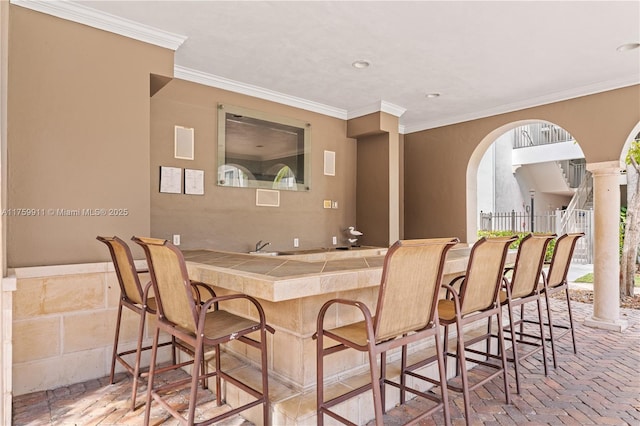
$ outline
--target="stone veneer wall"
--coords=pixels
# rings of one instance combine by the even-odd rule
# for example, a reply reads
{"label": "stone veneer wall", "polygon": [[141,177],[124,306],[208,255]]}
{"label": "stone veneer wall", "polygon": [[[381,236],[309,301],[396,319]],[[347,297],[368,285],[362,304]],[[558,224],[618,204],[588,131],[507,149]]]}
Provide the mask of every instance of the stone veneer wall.
{"label": "stone veneer wall", "polygon": [[12,420],[12,402],[13,398],[12,389],[12,325],[11,321],[12,317],[13,292],[15,291],[16,282],[15,278],[4,277],[1,281],[1,288],[0,303],[2,311],[2,320],[0,324],[2,328],[1,337],[1,342],[2,348],[0,354],[2,361],[0,376],[0,380],[2,384],[2,406],[0,410],[0,423],[5,424],[11,424]]}
{"label": "stone veneer wall", "polygon": [[[13,296],[13,394],[17,395],[54,388],[109,375],[113,341],[120,290],[112,262],[87,264],[20,268],[9,271],[18,280]],[[134,348],[139,317],[125,308],[119,347]],[[150,344],[152,336],[152,321],[148,320],[145,340]],[[148,282],[148,278],[141,275],[141,282]],[[124,371],[119,363],[116,371]],[[148,357],[143,357],[143,363],[148,362]],[[161,359],[168,358],[168,351]]]}

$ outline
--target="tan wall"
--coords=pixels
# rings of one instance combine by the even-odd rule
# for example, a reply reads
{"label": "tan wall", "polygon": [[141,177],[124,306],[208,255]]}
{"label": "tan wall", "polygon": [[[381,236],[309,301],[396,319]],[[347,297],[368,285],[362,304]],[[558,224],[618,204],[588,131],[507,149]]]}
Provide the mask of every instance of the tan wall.
{"label": "tan wall", "polygon": [[[10,11],[8,122],[8,208],[39,208],[37,217],[8,216],[7,253],[9,267],[79,263],[108,259],[108,252],[94,238],[99,234],[128,236],[150,233],[149,156],[150,73],[173,75],[173,51],[160,48],[12,5]],[[110,209],[127,209],[127,216],[65,217],[58,214],[57,209]]]}
{"label": "tan wall", "polygon": [[[543,120],[557,124],[570,132],[576,139],[584,153],[587,163],[617,161],[634,128],[640,121],[640,85],[630,87],[486,118],[405,135],[405,238],[457,236],[463,240],[474,240],[477,165],[482,155],[495,138],[524,120]],[[467,225],[468,211],[472,216]]]}
{"label": "tan wall", "polygon": [[[332,236],[338,236],[338,244],[343,244],[343,230],[355,222],[356,166],[356,142],[347,138],[345,121],[291,107],[185,81],[175,79],[152,97],[151,157],[151,232],[154,237],[171,239],[172,234],[181,234],[181,248],[215,248],[234,251],[252,251],[258,239],[271,242],[268,250],[293,250],[293,238],[299,238],[300,249],[332,246]],[[252,188],[234,188],[217,186],[217,103],[240,106],[300,120],[311,123],[311,191],[280,191],[280,207],[256,207],[256,190]],[[159,169],[160,165],[205,170],[205,196],[159,193]],[[174,125],[195,128],[195,160],[174,159]],[[324,150],[336,151],[336,176],[324,176]],[[324,209],[323,200],[338,201],[338,209]]]}
{"label": "tan wall", "polygon": [[348,135],[358,139],[357,213],[356,227],[365,234],[359,239],[358,244],[370,245],[384,247],[388,246],[403,236],[403,208],[401,204],[403,199],[403,166],[402,162],[403,148],[403,139],[398,130],[399,118],[387,113],[379,112],[360,117],[348,121]]}
{"label": "tan wall", "polygon": [[357,216],[357,228],[365,234],[360,240],[363,244],[384,247],[389,245],[389,198],[390,194],[389,177],[389,133],[384,133],[376,135],[360,137],[358,141],[358,162],[357,203],[358,207]]}

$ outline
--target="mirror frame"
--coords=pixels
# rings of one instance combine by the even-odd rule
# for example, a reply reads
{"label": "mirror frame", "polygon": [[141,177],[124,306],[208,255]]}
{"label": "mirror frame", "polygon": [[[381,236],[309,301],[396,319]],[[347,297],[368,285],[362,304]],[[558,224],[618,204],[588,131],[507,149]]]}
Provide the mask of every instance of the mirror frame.
{"label": "mirror frame", "polygon": [[[265,188],[279,190],[309,191],[311,186],[311,124],[304,121],[242,107],[225,104],[218,104],[218,128],[216,182],[218,186],[242,188]],[[290,188],[284,187],[275,187],[273,181],[254,179],[250,176],[246,185],[230,185],[225,183],[225,181],[220,179],[220,171],[222,167],[228,165],[226,152],[227,138],[227,114],[239,115],[270,123],[294,127],[303,130],[304,148],[302,154],[304,156],[303,163],[304,170],[301,183],[298,177],[294,186]]]}

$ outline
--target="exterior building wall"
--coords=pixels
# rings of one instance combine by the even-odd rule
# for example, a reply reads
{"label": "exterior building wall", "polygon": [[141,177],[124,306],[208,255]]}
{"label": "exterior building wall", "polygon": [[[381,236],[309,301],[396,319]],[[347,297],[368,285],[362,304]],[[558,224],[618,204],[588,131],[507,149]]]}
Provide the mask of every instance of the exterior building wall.
{"label": "exterior building wall", "polygon": [[[475,240],[477,233],[477,220],[467,220],[477,216],[477,169],[483,154],[491,143],[504,132],[531,121],[545,121],[554,123],[568,131],[579,142],[587,162],[619,161],[621,153],[629,137],[640,121],[640,84],[628,87],[484,118],[405,135],[404,141],[405,177],[405,238],[456,235],[464,241]],[[425,182],[431,182],[429,190],[424,190]]]}
{"label": "exterior building wall", "polygon": [[496,211],[496,193],[495,189],[496,181],[496,175],[495,171],[496,167],[496,162],[495,158],[496,154],[496,144],[494,143],[488,147],[478,167],[477,180],[477,199],[478,213],[483,212],[492,212]]}
{"label": "exterior building wall", "polygon": [[[487,150],[478,167],[477,191],[478,195],[478,212],[497,212],[502,213],[514,211],[518,213],[529,211],[531,204],[530,189],[536,189],[536,177],[526,171],[526,166],[513,166],[513,131],[508,131],[499,136]],[[572,196],[548,193],[538,190],[535,192],[534,211],[538,214],[566,207]],[[549,151],[553,150],[556,145],[546,145],[546,156],[549,157]]]}

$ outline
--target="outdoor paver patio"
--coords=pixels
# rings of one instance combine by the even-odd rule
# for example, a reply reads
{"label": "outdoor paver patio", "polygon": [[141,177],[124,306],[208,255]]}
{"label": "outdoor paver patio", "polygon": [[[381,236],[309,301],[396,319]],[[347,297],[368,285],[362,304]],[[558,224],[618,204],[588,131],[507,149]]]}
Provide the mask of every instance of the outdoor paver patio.
{"label": "outdoor paver patio", "polygon": [[[550,364],[550,373],[546,378],[543,373],[541,355],[532,356],[522,363],[522,395],[516,395],[512,367],[510,377],[512,393],[512,405],[505,405],[501,379],[497,379],[471,393],[474,425],[640,425],[640,310],[622,309],[622,314],[629,324],[629,328],[621,333],[589,328],[582,324],[584,319],[592,314],[592,305],[572,302],[576,324],[578,355],[573,354],[569,335],[560,341],[558,347],[558,369],[554,370]],[[144,417],[144,398],[140,399],[140,407],[131,413],[128,409],[130,379],[119,374],[117,384],[109,385],[107,377],[52,390],[14,397],[13,425],[141,425]],[[400,425],[417,415],[428,402],[418,398],[402,406],[389,411],[384,420],[384,424],[390,426]],[[462,394],[450,393],[453,425],[464,425]],[[210,402],[200,405],[198,409],[199,418],[208,417],[212,411],[227,409],[215,406],[215,400],[209,392],[203,392],[201,397]],[[152,424],[179,424],[155,404],[152,409]],[[420,425],[440,425],[445,423],[440,412],[422,421]],[[252,424],[237,416],[221,424],[246,426]],[[178,393],[175,398],[186,405],[185,393]],[[560,311],[564,304],[552,301],[553,309]],[[559,312],[554,318],[562,317]]]}

